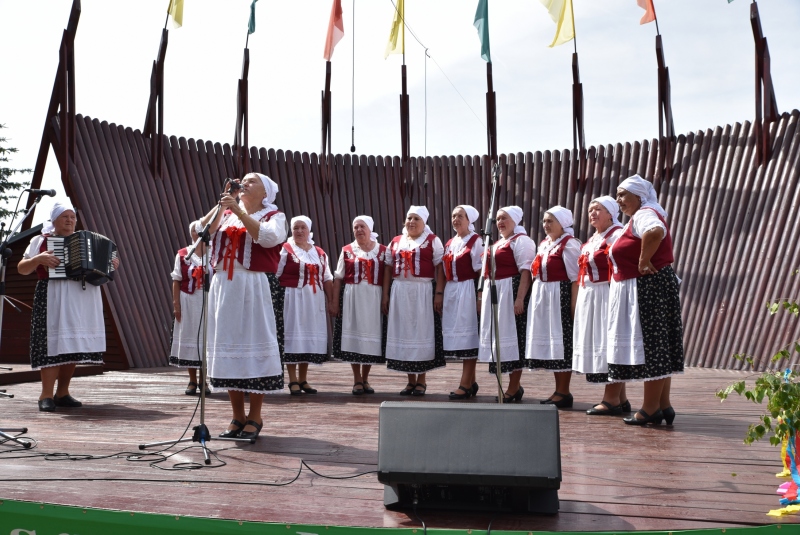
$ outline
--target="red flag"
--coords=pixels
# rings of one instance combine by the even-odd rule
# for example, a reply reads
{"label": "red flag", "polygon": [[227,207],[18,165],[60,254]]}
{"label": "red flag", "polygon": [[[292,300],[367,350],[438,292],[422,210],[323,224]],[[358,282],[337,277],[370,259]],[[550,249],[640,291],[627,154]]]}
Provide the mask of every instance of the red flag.
{"label": "red flag", "polygon": [[333,2],[326,40],[324,53],[323,55],[326,60],[330,61],[336,44],[344,37],[343,14],[341,4],[341,0],[333,0]]}
{"label": "red flag", "polygon": [[636,0],[638,6],[645,10],[645,14],[643,16],[640,21],[640,25],[652,22],[656,19],[656,16],[654,7],[653,0]]}

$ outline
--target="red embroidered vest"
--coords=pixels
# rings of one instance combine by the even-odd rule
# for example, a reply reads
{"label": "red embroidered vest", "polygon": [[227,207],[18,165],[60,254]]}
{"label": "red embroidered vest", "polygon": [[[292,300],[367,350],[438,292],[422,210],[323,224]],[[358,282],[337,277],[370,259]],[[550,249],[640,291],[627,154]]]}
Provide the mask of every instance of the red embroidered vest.
{"label": "red embroidered vest", "polygon": [[[626,226],[624,231],[611,247],[610,252],[614,280],[619,282],[628,279],[642,277],[638,269],[642,240],[633,235],[631,219]],[[650,261],[657,271],[674,262],[671,237],[668,227],[666,233]],[[662,217],[651,208],[641,208],[654,211],[666,228],[666,223]]]}
{"label": "red embroidered vest", "polygon": [[[219,262],[223,262],[223,270],[228,272],[228,280],[232,279],[234,266],[234,259],[239,261],[247,270],[268,273],[275,273],[279,264],[281,244],[269,248],[265,248],[257,244],[248,233],[245,227],[230,226],[223,229],[218,229],[212,242],[212,249],[211,260],[212,266],[216,269]],[[263,222],[267,222],[280,211],[273,211],[268,213],[259,220]],[[249,259],[245,257],[245,248],[249,245],[250,251]],[[225,211],[223,219],[233,212]]]}
{"label": "red embroidered vest", "polygon": [[[541,253],[537,255],[532,264],[531,269],[533,276],[538,277],[544,282],[553,282],[568,281],[569,279],[564,262],[563,255],[564,248],[569,240],[574,238],[567,234],[554,249],[550,250],[548,256],[545,269],[541,267],[543,261]],[[547,241],[543,240],[540,245]]]}
{"label": "red embroidered vest", "polygon": [[182,248],[177,253],[180,259],[181,275],[182,276],[180,289],[183,293],[192,294],[198,289],[202,289],[203,283],[203,266],[198,266],[190,265],[185,262],[187,252],[187,248]]}
{"label": "red embroidered vest", "polygon": [[616,225],[608,229],[606,234],[601,243],[593,253],[590,253],[589,248],[591,240],[583,244],[579,258],[579,270],[578,281],[581,285],[585,285],[584,277],[588,276],[590,281],[594,283],[603,282],[608,282],[610,279],[610,268],[608,258],[608,250],[610,246],[607,239],[622,227]]}
{"label": "red embroidered vest", "polygon": [[460,281],[473,280],[478,278],[480,272],[473,269],[471,253],[473,247],[479,237],[476,233],[467,242],[456,258],[450,250],[450,245],[454,239],[448,240],[443,258],[443,263],[445,275],[447,281]]}
{"label": "red embroidered vest", "polygon": [[385,265],[386,246],[379,244],[379,251],[375,259],[358,258],[353,251],[352,244],[347,244],[343,249],[345,273],[343,281],[346,284],[357,284],[363,281],[373,285],[381,285],[383,280]]}
{"label": "red embroidered vest", "polygon": [[279,278],[279,281],[282,287],[299,288],[308,285],[312,285],[316,294],[317,286],[322,290],[326,266],[327,265],[325,252],[319,246],[314,246],[319,256],[319,263],[312,264],[308,264],[300,260],[289,243],[285,243],[281,245],[287,252],[287,257],[283,272]]}
{"label": "red embroidered vest", "polygon": [[415,277],[434,278],[435,272],[433,261],[433,244],[436,237],[433,233],[430,233],[419,247],[409,250],[398,251],[399,244],[403,236],[395,236],[389,246],[393,255],[393,274],[395,278],[403,278],[411,275]]}
{"label": "red embroidered vest", "polygon": [[[514,251],[511,249],[510,244],[524,234],[520,233],[513,236],[501,245],[495,248],[494,257],[496,265],[495,274],[495,279],[499,280],[513,277],[519,274],[519,270],[514,255]],[[489,264],[487,261],[485,277],[489,279]]]}

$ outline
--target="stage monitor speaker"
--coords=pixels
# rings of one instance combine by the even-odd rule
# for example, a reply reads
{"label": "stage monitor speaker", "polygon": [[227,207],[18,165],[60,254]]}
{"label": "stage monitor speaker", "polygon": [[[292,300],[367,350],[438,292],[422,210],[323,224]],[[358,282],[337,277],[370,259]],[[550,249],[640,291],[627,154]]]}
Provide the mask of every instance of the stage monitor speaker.
{"label": "stage monitor speaker", "polygon": [[557,409],[553,405],[465,404],[405,402],[382,402],[379,412],[378,480],[385,485],[383,502],[387,508],[417,507],[520,512],[555,514],[558,510],[558,491],[561,479],[559,422]]}

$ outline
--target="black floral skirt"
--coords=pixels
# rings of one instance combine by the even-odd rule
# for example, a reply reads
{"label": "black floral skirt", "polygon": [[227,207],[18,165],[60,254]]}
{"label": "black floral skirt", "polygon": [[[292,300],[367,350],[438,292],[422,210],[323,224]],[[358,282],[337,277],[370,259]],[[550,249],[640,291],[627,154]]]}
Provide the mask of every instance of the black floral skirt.
{"label": "black floral skirt", "polygon": [[609,363],[609,380],[614,381],[644,381],[664,378],[684,372],[683,331],[678,281],[672,266],[667,266],[654,275],[642,276],[637,279],[637,294],[639,309],[639,318],[642,331],[645,359],[645,363],[641,365],[617,365]]}
{"label": "black floral skirt", "polygon": [[443,355],[447,358],[452,358],[460,360],[473,360],[478,358],[479,348],[473,348],[475,349],[455,350],[445,350]]}
{"label": "black floral skirt", "polygon": [[284,353],[283,364],[308,364],[321,365],[329,360],[329,356],[326,354],[304,353]]}
{"label": "black floral skirt", "polygon": [[284,297],[285,289],[281,286],[277,276],[273,273],[266,273],[270,286],[273,310],[275,319],[277,339],[279,348],[280,357],[282,362],[284,361],[284,317],[283,313],[284,307]]}
{"label": "black floral skirt", "polygon": [[31,366],[35,371],[42,368],[70,364],[86,363],[103,365],[103,352],[89,353],[71,353],[52,356],[48,355],[47,330],[47,291],[49,281],[45,279],[37,282],[34,294],[30,336],[30,350]]}
{"label": "black floral skirt", "polygon": [[[432,370],[445,367],[446,363],[443,346],[443,341],[441,317],[434,311],[433,315],[434,321],[435,355],[433,360],[423,361],[403,361],[391,359],[386,359],[387,369],[398,372],[410,374],[418,374],[425,373]],[[436,280],[432,281],[433,289],[432,295],[435,299]],[[433,301],[431,301],[431,306],[433,309]]]}
{"label": "black floral skirt", "polygon": [[608,373],[589,373],[585,374],[587,382],[596,384],[609,383],[609,378]]}
{"label": "black floral skirt", "polygon": [[282,391],[284,387],[284,380],[283,375],[274,376],[242,379],[220,379],[210,378],[211,385],[214,389],[240,391],[259,394],[276,393]]}
{"label": "black floral skirt", "polygon": [[[342,326],[342,319],[341,314],[334,319],[333,336],[333,359],[351,364],[372,365],[378,365],[385,364],[386,360],[385,356],[386,340],[388,325],[388,317],[382,314],[382,334],[381,355],[369,355],[341,350]],[[345,283],[342,283],[339,298],[340,308],[344,301]]]}
{"label": "black floral skirt", "polygon": [[571,309],[572,281],[560,281],[560,303],[561,323],[563,336],[564,356],[564,360],[549,360],[531,359],[527,360],[527,367],[533,370],[540,369],[558,372],[572,372],[573,350],[573,321]]}
{"label": "black floral skirt", "polygon": [[[195,360],[181,359],[177,357],[170,355],[168,359],[169,365],[177,367],[200,369],[201,367],[201,363],[199,360]],[[174,330],[175,320],[173,315],[173,320],[171,328],[170,335],[169,347],[171,350],[174,337]]]}
{"label": "black floral skirt", "polygon": [[[527,310],[531,294],[531,289],[530,287],[524,299],[523,313],[515,316],[515,322],[519,352],[519,356],[518,360],[501,362],[501,374],[507,374],[525,368],[527,364],[525,359],[526,341],[527,319]],[[518,273],[512,279],[513,299],[516,300],[520,283],[521,277]],[[496,363],[490,362],[488,368],[489,374],[496,375]]]}

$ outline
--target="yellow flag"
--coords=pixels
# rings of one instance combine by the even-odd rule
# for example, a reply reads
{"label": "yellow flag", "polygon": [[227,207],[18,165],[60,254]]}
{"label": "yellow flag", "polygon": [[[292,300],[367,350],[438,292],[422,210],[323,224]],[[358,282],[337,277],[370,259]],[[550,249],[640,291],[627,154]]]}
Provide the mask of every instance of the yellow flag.
{"label": "yellow flag", "polygon": [[397,0],[395,12],[389,38],[385,52],[385,59],[391,54],[405,54],[404,43],[405,28],[404,19],[404,0]]}
{"label": "yellow flag", "polygon": [[575,35],[572,0],[540,0],[543,5],[547,8],[550,15],[553,20],[557,25],[556,33],[552,43],[548,47],[552,47],[563,44],[573,39]]}
{"label": "yellow flag", "polygon": [[174,27],[178,28],[182,26],[183,14],[184,0],[170,0],[168,8],[168,13],[172,18],[174,23]]}

